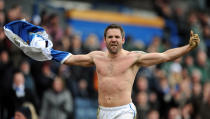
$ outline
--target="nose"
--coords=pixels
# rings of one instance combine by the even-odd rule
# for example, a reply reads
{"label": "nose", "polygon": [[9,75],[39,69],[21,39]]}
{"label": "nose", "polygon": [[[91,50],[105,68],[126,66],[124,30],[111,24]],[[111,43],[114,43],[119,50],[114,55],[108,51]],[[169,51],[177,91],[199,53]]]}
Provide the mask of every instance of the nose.
{"label": "nose", "polygon": [[117,39],[113,37],[111,40],[112,42],[116,42],[117,40]]}

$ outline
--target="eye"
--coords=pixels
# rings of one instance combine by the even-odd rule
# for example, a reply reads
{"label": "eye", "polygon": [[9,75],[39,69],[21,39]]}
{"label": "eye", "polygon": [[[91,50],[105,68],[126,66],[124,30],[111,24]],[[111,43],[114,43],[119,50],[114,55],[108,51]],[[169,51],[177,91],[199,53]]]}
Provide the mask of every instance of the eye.
{"label": "eye", "polygon": [[115,36],[115,38],[120,38],[120,36]]}
{"label": "eye", "polygon": [[113,38],[113,36],[108,36],[108,38]]}

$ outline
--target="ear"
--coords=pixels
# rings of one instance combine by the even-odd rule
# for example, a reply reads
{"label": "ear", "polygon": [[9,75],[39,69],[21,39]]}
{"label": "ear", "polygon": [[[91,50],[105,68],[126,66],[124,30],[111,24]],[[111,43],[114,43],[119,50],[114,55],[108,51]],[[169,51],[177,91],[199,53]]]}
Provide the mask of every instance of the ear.
{"label": "ear", "polygon": [[125,42],[125,38],[126,37],[122,38],[122,42],[124,45]]}

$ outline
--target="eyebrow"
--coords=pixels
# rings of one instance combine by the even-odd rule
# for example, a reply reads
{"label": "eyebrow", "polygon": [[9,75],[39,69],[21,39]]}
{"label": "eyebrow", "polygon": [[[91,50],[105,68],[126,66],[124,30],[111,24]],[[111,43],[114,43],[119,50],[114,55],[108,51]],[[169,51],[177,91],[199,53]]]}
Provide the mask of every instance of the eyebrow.
{"label": "eyebrow", "polygon": [[117,38],[120,38],[120,35],[110,35],[106,37],[110,38],[115,37]]}

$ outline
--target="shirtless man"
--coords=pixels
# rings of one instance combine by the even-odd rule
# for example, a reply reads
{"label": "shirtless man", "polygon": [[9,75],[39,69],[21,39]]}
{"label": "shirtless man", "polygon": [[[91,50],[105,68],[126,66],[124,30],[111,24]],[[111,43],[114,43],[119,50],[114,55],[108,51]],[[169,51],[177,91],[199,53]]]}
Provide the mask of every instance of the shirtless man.
{"label": "shirtless man", "polygon": [[140,51],[134,51],[130,52],[123,49],[123,45],[125,41],[125,34],[122,28],[117,25],[113,24],[108,26],[105,30],[104,35],[104,39],[106,46],[108,50],[104,52],[102,51],[93,51],[88,54],[84,55],[71,55],[63,64],[72,65],[87,66],[91,66],[96,65],[96,70],[98,77],[99,95],[98,99],[99,105],[98,119],[131,119],[135,118],[136,112],[135,106],[132,103],[131,94],[134,81],[137,72],[141,66],[149,66],[165,62],[171,61],[177,58],[182,56],[190,51],[196,47],[199,43],[199,39],[198,35],[191,32],[191,35],[189,44],[185,46],[168,50],[162,53],[147,53]]}
{"label": "shirtless man", "polygon": [[[162,53],[147,53],[140,51],[132,51],[132,52],[124,50],[122,47],[125,41],[125,34],[121,26],[115,24],[111,24],[105,29],[104,36],[104,41],[108,50],[104,52],[102,51],[93,51],[88,54],[74,55],[67,52],[52,50],[51,53],[52,59],[58,61],[67,65],[88,66],[96,66],[96,70],[98,77],[99,95],[98,98],[99,106],[97,118],[100,119],[134,119],[136,116],[136,109],[133,103],[132,104],[131,94],[134,81],[137,72],[141,66],[149,66],[165,62],[171,61],[184,55],[188,53],[198,45],[200,41],[198,35],[191,32],[190,37],[189,44],[182,47],[171,49],[166,51]],[[5,27],[11,30],[12,23]]]}

